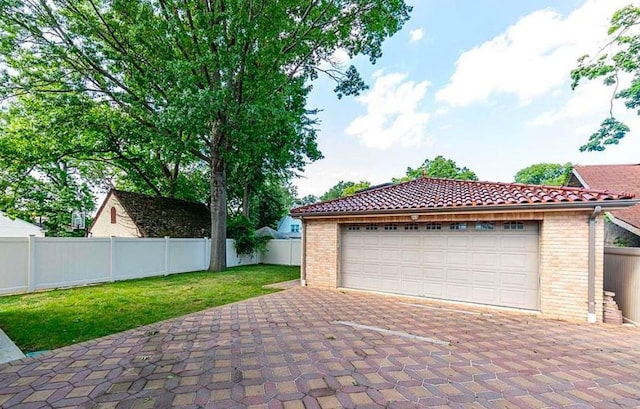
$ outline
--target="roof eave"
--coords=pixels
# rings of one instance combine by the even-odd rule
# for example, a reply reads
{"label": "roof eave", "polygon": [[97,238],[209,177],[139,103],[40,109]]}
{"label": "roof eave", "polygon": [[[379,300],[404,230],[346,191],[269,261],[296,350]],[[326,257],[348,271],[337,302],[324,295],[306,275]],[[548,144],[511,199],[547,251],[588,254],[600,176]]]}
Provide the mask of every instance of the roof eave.
{"label": "roof eave", "polygon": [[460,213],[469,213],[493,211],[497,212],[514,211],[556,210],[578,210],[592,208],[599,206],[603,208],[612,209],[626,208],[634,205],[640,203],[640,200],[623,199],[623,200],[591,201],[558,203],[521,204],[472,206],[450,207],[409,208],[395,209],[387,209],[360,211],[324,212],[292,213],[290,216],[299,218],[312,217],[322,217],[333,216],[337,217],[352,216],[362,216],[392,214],[417,214]]}
{"label": "roof eave", "polygon": [[609,217],[611,222],[626,230],[627,230],[638,236],[640,236],[640,228],[637,227],[619,218],[608,212],[609,213],[607,213]]}

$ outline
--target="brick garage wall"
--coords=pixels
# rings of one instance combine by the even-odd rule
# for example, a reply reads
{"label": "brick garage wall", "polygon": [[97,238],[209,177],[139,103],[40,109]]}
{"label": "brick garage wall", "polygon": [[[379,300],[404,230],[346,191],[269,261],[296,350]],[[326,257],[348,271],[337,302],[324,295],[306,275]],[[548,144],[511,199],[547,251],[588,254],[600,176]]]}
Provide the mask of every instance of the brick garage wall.
{"label": "brick garage wall", "polygon": [[307,285],[320,288],[337,288],[339,235],[339,226],[335,220],[319,221],[310,221],[305,223],[304,227],[305,243],[306,251],[305,258],[306,262],[304,267]]}
{"label": "brick garage wall", "polygon": [[[588,243],[589,225],[587,221],[591,212],[551,213],[545,214],[541,229],[540,243],[541,249],[540,271],[541,279],[541,313],[547,317],[582,321],[586,321],[588,310]],[[602,322],[603,256],[603,243],[604,225],[602,217],[599,217],[596,224],[596,289],[595,294],[597,321]]]}
{"label": "brick garage wall", "polygon": [[[591,212],[545,212],[449,214],[421,215],[417,221],[413,221],[409,216],[355,217],[328,219],[309,219],[305,220],[306,238],[306,270],[307,285],[325,288],[334,288],[338,287],[340,224],[365,223],[447,221],[476,221],[537,220],[541,221],[540,240],[540,301],[541,313],[546,317],[570,320],[586,321],[588,309],[587,301],[588,269],[588,225],[587,220]],[[596,309],[598,322],[602,321],[603,253],[604,224],[600,216],[596,227]]]}

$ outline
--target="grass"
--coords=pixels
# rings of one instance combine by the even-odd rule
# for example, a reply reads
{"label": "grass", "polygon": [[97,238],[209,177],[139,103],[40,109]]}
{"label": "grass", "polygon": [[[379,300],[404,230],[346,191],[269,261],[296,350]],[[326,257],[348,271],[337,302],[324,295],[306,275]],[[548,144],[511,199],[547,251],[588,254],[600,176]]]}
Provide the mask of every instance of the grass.
{"label": "grass", "polygon": [[300,276],[299,267],[260,265],[231,268],[222,273],[201,272],[177,274],[168,276],[123,281],[99,285],[12,296],[0,297],[0,326],[23,352],[52,349],[115,333],[140,326],[198,311],[270,293],[278,290],[264,289],[263,285],[296,279]]}

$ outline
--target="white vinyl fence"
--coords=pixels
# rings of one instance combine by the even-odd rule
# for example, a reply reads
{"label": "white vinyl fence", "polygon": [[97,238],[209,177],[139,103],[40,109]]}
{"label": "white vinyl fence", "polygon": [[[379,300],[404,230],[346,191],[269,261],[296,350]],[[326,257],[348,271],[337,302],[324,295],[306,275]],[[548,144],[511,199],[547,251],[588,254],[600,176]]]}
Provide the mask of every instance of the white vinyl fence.
{"label": "white vinyl fence", "polygon": [[[210,254],[210,239],[154,238],[57,238],[31,236],[29,237],[0,238],[0,294],[8,294],[30,292],[39,290],[170,274],[184,272],[208,269]],[[267,254],[255,254],[248,256],[238,256],[235,251],[235,242],[228,238],[226,245],[228,267],[262,263],[286,265],[300,265],[300,240],[272,240],[267,244]]]}
{"label": "white vinyl fence", "polygon": [[615,299],[626,320],[640,326],[640,248],[626,248],[606,247],[604,251],[604,290],[615,292]]}

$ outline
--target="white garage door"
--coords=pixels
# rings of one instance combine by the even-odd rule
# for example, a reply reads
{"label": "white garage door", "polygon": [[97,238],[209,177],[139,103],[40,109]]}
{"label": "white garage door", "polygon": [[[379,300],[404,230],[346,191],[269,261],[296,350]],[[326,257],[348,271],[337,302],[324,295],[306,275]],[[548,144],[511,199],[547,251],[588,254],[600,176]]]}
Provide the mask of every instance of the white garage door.
{"label": "white garage door", "polygon": [[341,283],[342,287],[510,307],[537,310],[539,306],[539,226],[537,222],[497,222],[485,222],[347,225],[342,227],[341,254]]}

